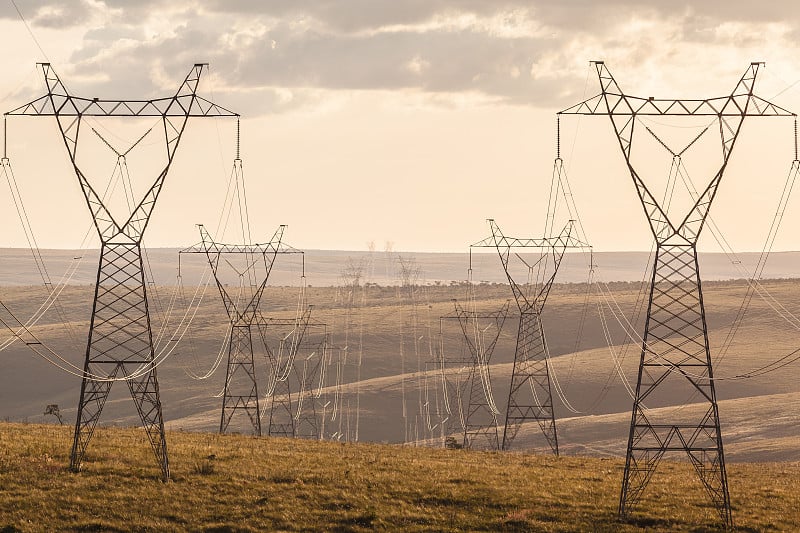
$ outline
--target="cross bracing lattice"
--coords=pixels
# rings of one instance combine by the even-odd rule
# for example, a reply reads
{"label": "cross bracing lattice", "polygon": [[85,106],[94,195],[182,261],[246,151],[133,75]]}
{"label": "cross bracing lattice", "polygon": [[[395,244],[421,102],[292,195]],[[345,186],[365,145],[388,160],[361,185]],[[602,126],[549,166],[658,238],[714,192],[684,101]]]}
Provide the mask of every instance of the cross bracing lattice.
{"label": "cross bracing lattice", "polygon": [[[5,114],[9,116],[54,116],[101,242],[100,260],[95,287],[95,292],[70,464],[71,469],[78,471],[114,380],[125,379],[165,480],[169,479],[169,465],[156,369],[150,315],[142,257],[142,239],[190,117],[237,117],[239,115],[196,95],[204,64],[194,64],[174,95],[150,100],[110,100],[80,97],[70,94],[50,64],[40,63],[47,90],[46,94]],[[77,157],[86,117],[125,119],[157,116],[162,124],[166,151],[166,162],[157,177],[125,219],[117,219],[92,185]]]}
{"label": "cross bracing lattice", "polygon": [[[260,306],[277,254],[304,253],[281,242],[286,226],[281,225],[266,244],[224,244],[216,242],[203,225],[198,225],[202,242],[179,252],[204,254],[211,268],[230,323],[227,364],[219,431],[225,433],[237,411],[246,414],[257,436],[262,434],[260,401],[253,350],[254,325],[257,329],[261,320]],[[236,271],[240,279],[239,290],[243,292],[236,295],[224,281],[219,267],[225,263]],[[232,255],[244,256],[246,263],[241,270],[237,270],[225,257]]]}
{"label": "cross bracing lattice", "polygon": [[[463,448],[478,449],[500,450],[500,438],[497,418],[499,411],[494,400],[490,371],[490,362],[509,311],[508,302],[495,312],[479,312],[465,308],[454,300],[454,310],[451,314],[441,317],[440,321],[457,320],[461,330],[469,359],[469,374],[462,381],[463,390],[458,391],[463,420]],[[449,364],[453,362],[443,352],[440,357]]]}
{"label": "cross bracing lattice", "polygon": [[326,324],[311,321],[313,306],[309,305],[295,318],[264,317],[260,312],[256,323],[266,352],[271,370],[266,396],[267,406],[263,409],[269,415],[267,434],[271,436],[319,438],[320,425],[317,412],[324,376],[324,364],[329,344]]}
{"label": "cross bracing lattice", "polygon": [[[535,422],[542,432],[551,451],[558,456],[558,441],[550,378],[550,371],[547,348],[541,315],[566,250],[570,248],[589,248],[574,236],[574,222],[569,220],[558,235],[537,239],[520,239],[505,236],[493,219],[489,219],[491,236],[472,245],[471,248],[491,247],[496,249],[520,312],[519,324],[501,448],[508,451],[524,423]],[[510,268],[510,262],[515,259],[525,265],[524,280],[517,279]],[[534,261],[527,262],[520,254],[522,249],[534,249],[542,251]]]}
{"label": "cross bracing lattice", "polygon": [[[605,115],[609,117],[656,243],[649,298],[619,506],[620,515],[626,516],[638,502],[662,458],[668,452],[682,452],[687,455],[725,525],[732,526],[732,517],[715,385],[697,256],[696,245],[746,117],[795,117],[794,113],[754,95],[755,82],[762,63],[752,62],[729,95],[706,99],[661,99],[630,96],[623,92],[603,62],[593,62],[601,89],[601,93],[558,114]],[[632,161],[634,135],[641,116],[665,116],[681,118],[699,116],[713,117],[720,135],[721,161],[713,177],[695,198],[688,212],[676,218],[669,215],[669,205],[657,200]],[[650,410],[647,405],[658,405],[659,396],[671,386],[682,386],[687,398],[699,398],[699,409]],[[674,150],[655,137],[677,160],[697,139],[682,150]]]}

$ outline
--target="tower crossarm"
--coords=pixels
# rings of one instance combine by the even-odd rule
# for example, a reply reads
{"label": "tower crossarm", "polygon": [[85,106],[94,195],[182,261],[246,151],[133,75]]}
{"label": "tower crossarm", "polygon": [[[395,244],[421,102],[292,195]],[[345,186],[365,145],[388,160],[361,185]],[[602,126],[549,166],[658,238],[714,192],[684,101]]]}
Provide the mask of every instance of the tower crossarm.
{"label": "tower crossarm", "polygon": [[703,99],[665,99],[634,96],[623,93],[602,60],[593,63],[601,82],[601,93],[561,111],[557,114],[591,115],[666,116],[710,116],[725,117],[772,116],[795,117],[795,113],[752,93],[752,86],[758,69],[762,62],[753,62],[739,81],[735,90],[729,95]]}
{"label": "tower crossarm", "polygon": [[[135,99],[107,99],[79,97],[70,94],[55,72],[50,63],[40,63],[48,86],[48,93],[5,113],[9,116],[25,116],[122,117],[238,117],[238,114],[200,96],[178,93],[173,96],[145,100]],[[206,64],[198,63],[193,66],[183,85],[199,77]]]}
{"label": "tower crossarm", "polygon": [[[505,236],[493,219],[488,219],[489,224],[492,235],[471,245],[471,248],[496,248],[513,293],[521,312],[541,311],[557,274],[560,264],[567,249],[581,249],[592,248],[587,244],[573,236],[574,221],[568,221],[560,233],[555,236],[540,238],[514,238]],[[518,256],[519,249],[543,249],[547,250],[534,265],[528,265],[529,269],[537,269],[542,277],[546,276],[545,265],[540,263],[547,257],[553,261],[553,272],[547,277],[539,281],[534,291],[527,291],[524,285],[515,280],[509,268],[509,263],[512,253]]]}
{"label": "tower crossarm", "polygon": [[[609,117],[653,234],[658,242],[668,243],[673,242],[695,243],[702,229],[746,117],[796,117],[795,113],[755,95],[754,88],[759,69],[764,63],[754,62],[749,65],[731,93],[726,96],[704,99],[667,99],[645,98],[628,95],[622,91],[603,61],[594,61],[593,65],[596,71],[601,89],[600,94],[564,110],[558,114],[605,115]],[[715,117],[718,126],[722,159],[716,173],[699,196],[689,212],[682,219],[674,220],[669,217],[668,211],[653,195],[632,162],[632,150],[638,115],[672,116],[676,117],[705,116]]]}
{"label": "tower crossarm", "polygon": [[[275,364],[279,362],[275,357],[267,336],[267,330],[278,328],[293,327],[292,331],[289,336],[291,338],[289,355],[292,360],[303,343],[306,332],[309,327],[315,327],[326,326],[322,322],[311,321],[311,315],[313,310],[313,306],[309,305],[297,316],[293,318],[283,318],[266,316],[259,310],[256,311],[253,321],[258,327],[262,342],[267,352],[271,364]],[[286,370],[288,372],[288,366]]]}
{"label": "tower crossarm", "polygon": [[[264,290],[266,286],[275,260],[278,254],[290,254],[297,253],[302,254],[304,252],[281,242],[286,226],[281,224],[272,237],[267,243],[253,244],[225,244],[216,242],[202,224],[198,225],[201,236],[201,242],[185,249],[180,251],[178,255],[188,253],[200,253],[205,254],[210,266],[229,318],[233,322],[240,322],[251,323],[257,318],[256,314]],[[254,268],[259,261],[263,261],[265,272],[261,282],[255,289],[250,299],[244,302],[244,308],[237,304],[237,300],[229,293],[218,272],[220,263],[224,256],[233,254],[244,254],[251,257],[247,267],[244,272],[236,272],[243,277],[247,270]]]}
{"label": "tower crossarm", "polygon": [[[482,358],[481,353],[486,358],[490,357],[498,340],[505,321],[508,316],[509,302],[506,302],[500,309],[491,312],[479,313],[472,311],[466,309],[459,304],[457,300],[453,300],[455,310],[452,314],[441,317],[443,319],[450,319],[454,318],[458,319],[468,347],[474,359],[474,362]],[[470,331],[469,324],[471,320],[474,323],[479,320],[483,320],[487,322],[494,322],[496,326],[493,336],[490,337],[488,343],[484,337],[478,338],[481,332],[475,331]]]}
{"label": "tower crossarm", "polygon": [[[189,117],[238,117],[239,115],[197,95],[197,89],[205,64],[195,64],[172,96],[147,100],[119,100],[79,97],[70,93],[49,62],[40,64],[47,91],[45,95],[5,113],[5,116],[51,116],[55,117],[87,204],[93,216],[96,228],[103,242],[140,242],[163,186]],[[83,119],[89,117],[115,117],[120,118],[159,117],[162,123],[166,155],[166,163],[143,197],[134,208],[127,220],[121,221],[113,217],[102,199],[91,185],[78,163],[78,147]]]}

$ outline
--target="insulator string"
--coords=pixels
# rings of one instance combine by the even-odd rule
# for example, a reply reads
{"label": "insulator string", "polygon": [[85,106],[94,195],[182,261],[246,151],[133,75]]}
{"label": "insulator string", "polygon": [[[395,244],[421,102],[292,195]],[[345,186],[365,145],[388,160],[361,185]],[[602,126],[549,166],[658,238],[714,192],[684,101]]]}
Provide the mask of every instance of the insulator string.
{"label": "insulator string", "polygon": [[236,159],[240,161],[240,120],[238,116],[237,118],[236,129]]}
{"label": "insulator string", "polygon": [[560,152],[560,114],[556,114],[557,120],[557,159],[559,160],[561,159]]}

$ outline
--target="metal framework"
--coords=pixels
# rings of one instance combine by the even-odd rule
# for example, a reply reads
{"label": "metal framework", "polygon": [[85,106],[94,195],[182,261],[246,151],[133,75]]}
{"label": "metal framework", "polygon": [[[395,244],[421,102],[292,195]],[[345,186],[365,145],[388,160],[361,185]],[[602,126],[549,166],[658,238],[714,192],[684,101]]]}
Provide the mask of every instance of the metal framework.
{"label": "metal framework", "polygon": [[[559,269],[565,251],[569,248],[584,248],[589,246],[572,236],[574,222],[569,220],[558,236],[536,239],[523,239],[506,237],[494,220],[488,219],[491,236],[472,245],[471,248],[489,247],[496,248],[520,312],[519,325],[501,449],[508,450],[523,424],[534,420],[539,426],[552,452],[558,456],[558,443],[555,416],[552,398],[547,347],[541,317],[544,306]],[[532,263],[526,262],[516,250],[514,254],[527,268],[527,280],[522,283],[514,279],[509,265],[513,249],[544,249],[538,260]]]}
{"label": "metal framework", "polygon": [[[223,244],[215,242],[203,225],[199,225],[201,242],[180,252],[205,254],[211,268],[230,323],[227,365],[219,432],[224,435],[236,411],[244,411],[250,419],[255,434],[261,436],[261,414],[253,351],[253,326],[258,325],[261,318],[259,308],[273,265],[278,254],[293,253],[304,253],[281,242],[286,226],[281,224],[268,243],[260,244]],[[249,298],[230,293],[219,272],[220,263],[224,261],[233,267],[225,257],[232,254],[243,254],[247,262],[245,269],[236,272],[240,278],[240,289],[247,282],[251,291]],[[259,262],[263,262],[263,275],[257,278],[256,270]]]}
{"label": "metal framework", "polygon": [[[312,306],[308,306],[298,318],[276,318],[259,316],[257,322],[258,328],[272,368],[271,378],[267,395],[270,399],[269,412],[268,435],[293,438],[297,436],[299,417],[299,412],[295,413],[293,406],[291,388],[291,376],[296,374],[295,360],[302,347],[311,316]],[[268,339],[270,330],[277,330],[280,337],[278,341],[278,354],[276,355]],[[301,407],[300,396],[303,392],[303,383],[300,379],[297,402]],[[288,327],[290,332],[285,333]]]}
{"label": "metal framework", "polygon": [[[465,381],[469,382],[469,388],[467,406],[463,421],[464,427],[463,448],[474,449],[479,441],[483,441],[489,450],[498,450],[500,446],[497,417],[499,413],[492,397],[489,363],[500,335],[509,310],[508,302],[499,310],[488,313],[479,313],[465,309],[454,299],[454,312],[440,319],[457,319],[463,333],[465,342],[471,356],[471,367],[469,376]],[[486,322],[487,326],[478,325],[480,320]],[[493,331],[486,333],[491,325]]]}
{"label": "metal framework", "polygon": [[[729,95],[707,99],[662,99],[635,97],[623,93],[604,63],[593,62],[601,87],[601,94],[562,111],[558,114],[605,115],[610,119],[656,243],[656,255],[653,267],[635,398],[633,406],[619,508],[620,515],[625,516],[637,504],[664,454],[668,452],[685,452],[726,526],[732,526],[731,510],[715,386],[697,257],[697,243],[745,118],[756,116],[796,116],[790,112],[755,95],[753,90],[761,62],[752,62]],[[720,167],[684,217],[674,220],[668,216],[668,208],[657,201],[631,161],[633,142],[637,116],[715,117],[721,142],[722,155]],[[658,394],[677,384],[689,390],[691,395],[700,399],[697,409],[647,409],[646,402],[657,404]],[[680,154],[671,150],[673,157],[680,158]]]}
{"label": "metal framework", "polygon": [[[187,124],[189,117],[239,116],[195,94],[205,65],[196,63],[173,96],[149,100],[108,100],[78,97],[70,94],[49,63],[41,63],[41,67],[47,89],[47,94],[9,112],[5,116],[54,116],[101,241],[100,261],[97,274],[94,299],[70,464],[71,470],[78,471],[114,380],[120,378],[126,380],[165,481],[169,479],[169,464],[154,356],[154,349],[142,259],[142,239]],[[166,149],[166,162],[161,172],[125,221],[115,219],[78,164],[77,157],[82,124],[86,117],[142,118],[156,117],[161,119]]]}
{"label": "metal framework", "polygon": [[[294,412],[295,425],[294,436],[300,438],[322,440],[319,409],[325,380],[325,365],[330,341],[326,323],[307,323],[303,340],[299,345],[298,354],[302,362],[302,371],[297,364],[294,369],[299,381],[296,408]],[[313,331],[319,329],[319,334]]]}

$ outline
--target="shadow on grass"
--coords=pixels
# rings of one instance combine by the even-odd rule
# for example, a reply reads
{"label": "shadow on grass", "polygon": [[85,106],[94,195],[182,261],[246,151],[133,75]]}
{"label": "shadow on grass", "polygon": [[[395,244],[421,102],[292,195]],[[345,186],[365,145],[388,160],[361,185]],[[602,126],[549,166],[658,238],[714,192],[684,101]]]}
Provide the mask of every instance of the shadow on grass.
{"label": "shadow on grass", "polygon": [[125,530],[116,528],[108,525],[108,523],[90,523],[78,526],[72,529],[72,531],[81,532],[100,532],[121,533],[127,530]]}
{"label": "shadow on grass", "polygon": [[217,525],[208,527],[203,529],[204,533],[248,533],[256,531],[250,528],[244,528],[240,526],[234,526],[225,524],[223,525]]}
{"label": "shadow on grass", "polygon": [[331,529],[331,531],[340,533],[349,532],[369,530],[373,529],[373,524],[377,517],[376,513],[370,509],[364,512],[353,516],[346,517],[338,521],[338,524]]}
{"label": "shadow on grass", "polygon": [[[619,519],[620,523],[636,526],[645,530],[654,529],[658,529],[666,531],[674,529],[679,525],[673,520],[643,516],[624,517]],[[730,531],[721,523],[706,524],[693,526],[688,524],[685,524],[689,531],[696,533],[706,533],[726,531]],[[734,528],[733,531],[741,531],[745,532],[756,531],[749,528],[745,529]]]}

